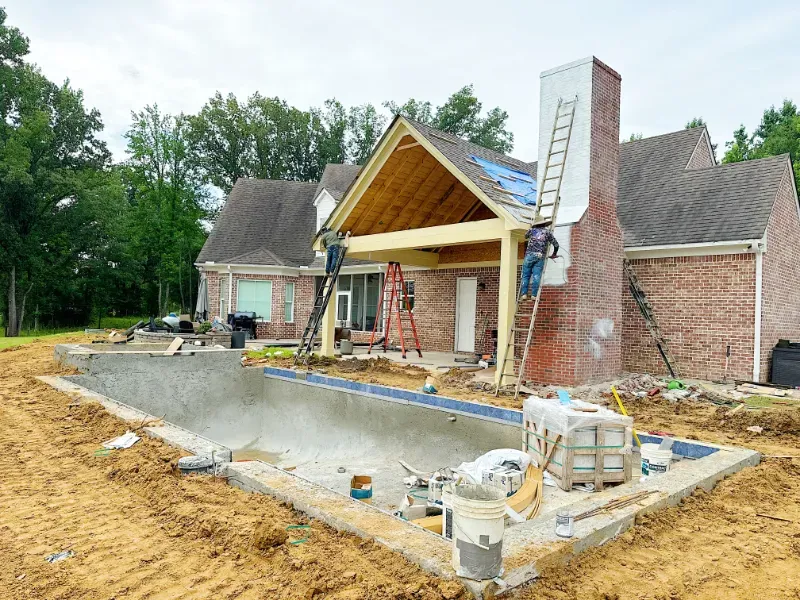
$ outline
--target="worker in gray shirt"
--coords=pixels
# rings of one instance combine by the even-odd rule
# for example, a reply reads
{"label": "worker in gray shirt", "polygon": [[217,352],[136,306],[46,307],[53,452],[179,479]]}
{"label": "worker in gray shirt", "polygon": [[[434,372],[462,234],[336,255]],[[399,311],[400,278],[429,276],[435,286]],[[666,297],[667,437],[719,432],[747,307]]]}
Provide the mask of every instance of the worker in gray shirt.
{"label": "worker in gray shirt", "polygon": [[330,275],[334,272],[338,263],[342,244],[342,239],[338,232],[331,230],[324,226],[320,231],[322,244],[326,251],[325,275]]}

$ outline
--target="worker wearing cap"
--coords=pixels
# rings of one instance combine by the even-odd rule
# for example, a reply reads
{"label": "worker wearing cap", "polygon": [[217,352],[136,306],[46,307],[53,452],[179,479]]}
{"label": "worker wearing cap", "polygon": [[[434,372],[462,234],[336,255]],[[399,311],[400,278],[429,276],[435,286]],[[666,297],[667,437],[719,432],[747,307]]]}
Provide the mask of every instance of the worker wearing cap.
{"label": "worker wearing cap", "polygon": [[537,295],[545,263],[545,255],[550,244],[554,248],[550,258],[556,258],[560,245],[548,227],[552,221],[547,220],[531,226],[525,237],[528,240],[522,269],[522,277],[520,289],[520,300],[526,300]]}
{"label": "worker wearing cap", "polygon": [[326,251],[325,275],[331,275],[335,270],[339,260],[339,254],[341,250],[342,241],[338,232],[333,231],[326,227],[322,227],[320,232],[322,244]]}

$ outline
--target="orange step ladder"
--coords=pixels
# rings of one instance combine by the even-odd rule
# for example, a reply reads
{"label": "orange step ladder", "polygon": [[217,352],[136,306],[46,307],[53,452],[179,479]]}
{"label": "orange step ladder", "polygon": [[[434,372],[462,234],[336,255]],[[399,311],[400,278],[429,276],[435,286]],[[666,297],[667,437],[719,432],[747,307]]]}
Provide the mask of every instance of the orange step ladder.
{"label": "orange step ladder", "polygon": [[418,355],[422,358],[422,354],[413,314],[399,262],[389,262],[387,272],[385,277],[381,296],[382,300],[379,304],[369,343],[368,354],[370,354],[373,347],[378,325],[386,314],[386,324],[383,345],[384,353],[389,349],[389,334],[391,330],[391,323],[393,314],[397,325],[399,340],[399,344],[404,360],[406,356],[406,333],[410,330],[413,336],[413,343]]}

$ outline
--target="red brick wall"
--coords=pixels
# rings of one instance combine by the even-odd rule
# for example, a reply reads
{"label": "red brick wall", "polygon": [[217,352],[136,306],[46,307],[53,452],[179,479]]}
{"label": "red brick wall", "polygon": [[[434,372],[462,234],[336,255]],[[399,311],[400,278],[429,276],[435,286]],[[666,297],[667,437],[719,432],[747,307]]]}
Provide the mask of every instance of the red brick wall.
{"label": "red brick wall", "polygon": [[[252,280],[272,280],[272,312],[269,321],[257,322],[257,337],[262,338],[280,339],[285,338],[299,338],[304,328],[313,305],[314,295],[314,278],[310,276],[293,277],[284,275],[250,274],[233,273],[232,293],[233,299],[230,305],[235,309],[237,298],[237,281],[241,279]],[[224,287],[224,293],[227,294],[228,278],[228,273],[207,272],[209,293],[210,315],[215,317],[219,312],[220,286]],[[294,321],[290,323],[285,322],[284,308],[286,284],[291,282],[295,284],[295,292]],[[226,318],[226,314],[221,317]]]}
{"label": "red brick wall", "polygon": [[[755,254],[727,255],[632,260],[633,266],[674,356],[681,376],[714,380],[725,376],[725,357],[727,344],[731,346],[731,355],[726,378],[752,379],[755,296]],[[619,287],[623,292],[623,322],[622,335],[623,363],[626,371],[666,374],[666,370],[645,326],[644,321],[629,292],[626,282]]]}
{"label": "red brick wall", "polygon": [[766,250],[763,256],[761,356],[761,381],[768,381],[770,376],[770,363],[772,348],[780,338],[800,341],[800,221],[797,210],[797,201],[792,183],[792,172],[788,164],[768,223]]}
{"label": "red brick wall", "polygon": [[686,167],[688,169],[694,169],[710,167],[716,164],[714,159],[712,156],[707,139],[708,133],[707,132],[702,136],[689,161]]}

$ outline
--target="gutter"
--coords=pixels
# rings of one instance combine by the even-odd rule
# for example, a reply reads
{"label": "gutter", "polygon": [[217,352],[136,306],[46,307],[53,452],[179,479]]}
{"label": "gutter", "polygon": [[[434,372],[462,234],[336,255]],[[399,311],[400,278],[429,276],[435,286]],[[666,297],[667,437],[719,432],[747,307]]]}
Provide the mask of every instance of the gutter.
{"label": "gutter", "polygon": [[753,239],[680,244],[673,244],[646,246],[625,246],[624,251],[626,256],[633,259],[658,258],[731,254],[746,253],[751,252],[764,241],[760,239]]}

